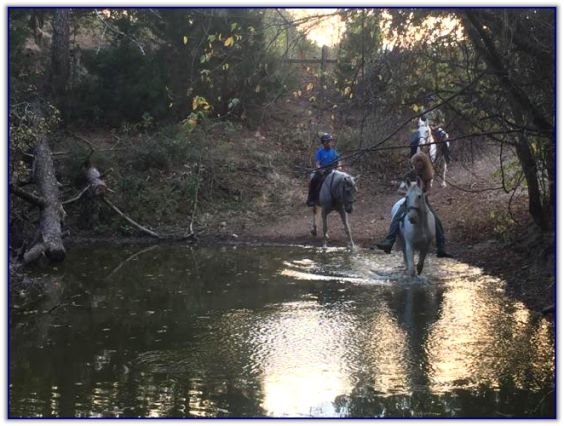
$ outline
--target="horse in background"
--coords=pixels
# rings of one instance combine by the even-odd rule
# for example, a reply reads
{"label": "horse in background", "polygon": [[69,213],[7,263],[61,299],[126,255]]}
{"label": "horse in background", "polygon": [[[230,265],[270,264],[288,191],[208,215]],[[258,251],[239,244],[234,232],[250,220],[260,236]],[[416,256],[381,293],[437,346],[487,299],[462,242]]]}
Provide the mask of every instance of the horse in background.
{"label": "horse in background", "polygon": [[435,169],[441,179],[441,187],[446,187],[446,180],[447,164],[450,158],[449,155],[449,149],[448,134],[440,128],[432,129],[427,120],[423,120],[419,117],[418,122],[417,134],[418,142],[418,150],[425,152],[428,154]]}
{"label": "horse in background", "polygon": [[417,251],[419,255],[417,266],[417,274],[421,274],[426,256],[430,249],[435,238],[435,218],[427,202],[426,196],[423,190],[424,183],[421,178],[417,177],[417,183],[408,182],[409,186],[405,197],[397,201],[394,205],[391,213],[393,218],[401,205],[405,203],[406,213],[400,223],[400,231],[398,237],[398,241],[402,250],[405,264],[408,272],[412,277],[416,277],[415,264],[415,255]]}
{"label": "horse in background", "polygon": [[320,190],[318,203],[313,208],[313,218],[311,234],[317,236],[317,228],[316,219],[319,212],[321,213],[323,228],[323,247],[327,247],[328,234],[327,219],[328,214],[334,210],[339,213],[348,239],[350,248],[354,249],[354,243],[351,234],[348,218],[348,214],[352,213],[357,189],[354,177],[344,172],[338,170],[334,170],[325,177]]}
{"label": "horse in background", "polygon": [[450,148],[449,137],[448,133],[439,127],[431,127],[431,134],[435,142],[436,151],[436,155],[434,160],[432,159],[434,166],[438,173],[441,180],[441,186],[446,188],[446,174],[450,160]]}

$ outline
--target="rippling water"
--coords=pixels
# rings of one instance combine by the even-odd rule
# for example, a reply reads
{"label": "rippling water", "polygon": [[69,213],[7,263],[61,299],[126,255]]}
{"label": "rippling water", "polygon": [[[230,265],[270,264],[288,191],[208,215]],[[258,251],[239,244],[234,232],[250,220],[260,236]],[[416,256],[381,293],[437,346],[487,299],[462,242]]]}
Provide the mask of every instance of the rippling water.
{"label": "rippling water", "polygon": [[14,306],[10,324],[9,415],[13,417],[500,417],[554,417],[554,338],[552,324],[505,295],[504,282],[470,265],[450,259],[429,258],[422,277],[413,280],[404,274],[400,254],[387,255],[360,250],[354,253],[338,249],[323,250],[311,247],[238,247],[198,248],[171,247],[74,249],[64,263],[43,277],[50,291],[39,307]]}

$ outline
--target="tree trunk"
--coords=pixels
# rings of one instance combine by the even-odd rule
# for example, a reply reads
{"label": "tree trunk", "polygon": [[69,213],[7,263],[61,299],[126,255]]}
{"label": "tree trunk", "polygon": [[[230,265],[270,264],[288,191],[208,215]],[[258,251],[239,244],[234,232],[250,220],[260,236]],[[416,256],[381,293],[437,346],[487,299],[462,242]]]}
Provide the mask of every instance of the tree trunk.
{"label": "tree trunk", "polygon": [[519,140],[516,146],[516,152],[523,170],[524,175],[527,183],[529,203],[529,211],[535,223],[544,231],[548,230],[547,215],[543,207],[541,192],[539,187],[539,183],[537,178],[538,174],[538,170],[527,139],[524,135],[519,135]]}
{"label": "tree trunk", "polygon": [[[543,116],[538,108],[536,108],[526,92],[519,86],[517,81],[511,80],[511,73],[506,69],[502,58],[491,35],[484,29],[486,23],[482,21],[480,13],[470,10],[466,10],[463,15],[465,25],[473,45],[482,55],[488,67],[496,77],[501,86],[507,90],[508,99],[515,122],[532,123],[538,130],[553,142],[554,134],[554,129],[549,119]],[[549,185],[548,206],[543,206],[543,197],[539,183],[538,168],[527,137],[522,133],[518,138],[516,149],[518,157],[526,179],[529,199],[529,211],[535,223],[544,231],[548,230],[549,223],[548,216],[553,212],[554,201],[551,178],[549,175]],[[546,149],[551,149],[549,142]],[[548,173],[554,175],[549,168]]]}
{"label": "tree trunk", "polygon": [[61,204],[51,153],[47,142],[47,138],[43,136],[40,141],[35,150],[34,168],[34,180],[37,186],[44,204],[40,207],[40,220],[38,234],[33,245],[24,255],[24,263],[28,263],[37,259],[44,254],[52,261],[62,261],[66,254],[61,235],[61,224],[65,214]]}
{"label": "tree trunk", "polygon": [[53,31],[51,57],[52,61],[51,66],[51,80],[53,97],[57,106],[65,113],[65,95],[70,73],[70,62],[69,43],[70,39],[69,24],[69,17],[70,9],[66,8],[55,9],[55,14],[53,20]]}

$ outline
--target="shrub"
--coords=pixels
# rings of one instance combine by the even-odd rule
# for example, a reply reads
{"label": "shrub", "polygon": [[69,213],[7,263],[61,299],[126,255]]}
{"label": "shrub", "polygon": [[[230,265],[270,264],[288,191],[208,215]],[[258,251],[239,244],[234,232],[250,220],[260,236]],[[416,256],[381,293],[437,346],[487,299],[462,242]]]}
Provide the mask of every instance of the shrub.
{"label": "shrub", "polygon": [[74,120],[100,123],[118,126],[124,121],[144,123],[151,126],[154,118],[161,119],[167,114],[168,110],[165,72],[162,59],[158,52],[149,52],[144,56],[136,47],[123,43],[116,47],[108,47],[97,52],[90,50],[83,52],[83,63],[88,73],[69,95],[71,104],[69,120]]}

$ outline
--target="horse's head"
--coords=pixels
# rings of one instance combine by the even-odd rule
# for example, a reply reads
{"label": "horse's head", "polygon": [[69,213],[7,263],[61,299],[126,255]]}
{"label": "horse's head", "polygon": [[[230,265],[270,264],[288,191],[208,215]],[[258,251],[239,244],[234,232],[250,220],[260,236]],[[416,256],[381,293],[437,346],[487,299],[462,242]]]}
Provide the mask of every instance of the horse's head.
{"label": "horse's head", "polygon": [[343,199],[342,200],[345,211],[350,214],[353,210],[353,204],[355,200],[355,195],[357,191],[356,182],[356,178],[350,175],[346,175],[343,180],[343,189],[342,195]]}
{"label": "horse's head", "polygon": [[418,146],[420,151],[424,152],[429,155],[432,161],[434,161],[436,156],[436,147],[431,129],[427,122],[419,120],[419,125],[417,130],[418,142]]}
{"label": "horse's head", "polygon": [[417,176],[417,182],[412,183],[408,181],[408,188],[406,196],[406,207],[407,211],[406,216],[410,223],[414,224],[418,223],[421,214],[426,207],[425,200],[425,195],[423,191],[423,181]]}

